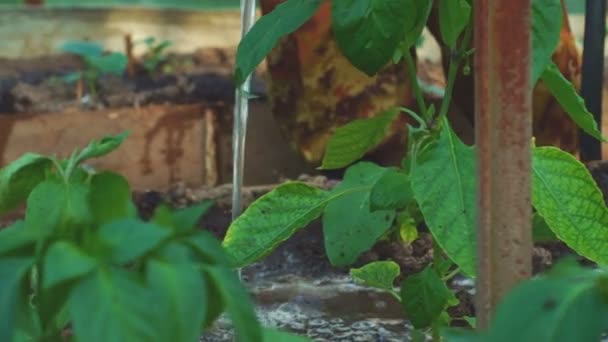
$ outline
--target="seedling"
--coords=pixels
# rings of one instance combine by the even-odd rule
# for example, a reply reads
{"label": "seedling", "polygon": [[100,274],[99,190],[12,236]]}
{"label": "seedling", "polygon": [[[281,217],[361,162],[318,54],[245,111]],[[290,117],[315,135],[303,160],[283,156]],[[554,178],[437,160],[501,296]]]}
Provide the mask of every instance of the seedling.
{"label": "seedling", "polygon": [[97,90],[99,78],[105,74],[122,75],[126,69],[128,60],[124,54],[115,52],[109,53],[104,53],[103,47],[97,43],[87,42],[68,42],[62,46],[62,51],[76,55],[82,58],[85,64],[84,70],[68,74],[64,77],[64,81],[71,83],[83,80],[86,84],[93,98],[97,98],[98,93]]}
{"label": "seedling", "polygon": [[160,64],[166,61],[167,57],[164,53],[167,48],[171,46],[171,41],[165,40],[158,43],[155,37],[148,37],[138,42],[145,44],[147,48],[146,52],[143,59],[143,66],[146,71],[150,73],[156,70]]}

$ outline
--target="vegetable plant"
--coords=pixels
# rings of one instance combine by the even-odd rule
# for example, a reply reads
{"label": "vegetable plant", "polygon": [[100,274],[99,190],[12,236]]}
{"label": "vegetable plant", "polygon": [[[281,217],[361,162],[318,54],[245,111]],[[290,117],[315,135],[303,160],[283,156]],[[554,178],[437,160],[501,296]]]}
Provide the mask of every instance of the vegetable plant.
{"label": "vegetable plant", "polygon": [[288,342],[291,337],[281,332],[262,329],[257,321],[248,293],[230,267],[229,257],[211,234],[196,228],[199,218],[212,206],[213,202],[203,202],[191,207],[174,209],[161,205],[147,223],[138,218],[127,180],[120,175],[109,171],[95,171],[83,164],[90,159],[104,156],[118,147],[128,135],[124,133],[92,142],[66,159],[27,153],[0,170],[0,214],[4,214],[25,203],[25,217],[0,231],[0,341],[198,341],[202,332],[224,311],[230,315],[239,341],[265,341],[281,335]]}
{"label": "vegetable plant", "polygon": [[116,52],[105,54],[102,46],[96,43],[83,41],[75,41],[73,42],[68,42],[62,46],[62,51],[68,53],[81,57],[85,64],[84,70],[68,74],[64,78],[65,82],[72,83],[81,80],[85,81],[93,99],[97,97],[97,90],[99,78],[105,74],[122,75],[126,69],[128,61],[126,55]]}
{"label": "vegetable plant", "polygon": [[167,57],[164,53],[167,48],[171,46],[171,41],[165,40],[158,43],[155,37],[147,37],[139,42],[142,43],[146,46],[147,49],[143,59],[142,65],[147,72],[151,72],[157,69],[158,66],[165,61]]}
{"label": "vegetable plant", "polygon": [[[425,102],[416,75],[415,63],[410,50],[416,43],[428,19],[433,0],[411,1],[331,0],[333,33],[337,46],[353,66],[371,76],[389,63],[405,63],[409,71],[419,110],[395,107],[368,119],[355,120],[337,129],[329,141],[320,168],[325,170],[347,168],[342,182],[329,192],[298,182],[287,182],[255,201],[230,227],[223,242],[236,268],[258,261],[311,221],[322,217],[325,248],[330,262],[337,267],[351,265],[380,239],[395,235],[406,244],[417,235],[416,225],[425,223],[434,239],[434,261],[423,271],[404,280],[399,292],[392,289],[394,280],[399,273],[398,265],[389,261],[372,264],[352,271],[352,276],[369,285],[385,289],[401,300],[415,327],[439,340],[441,327],[451,323],[445,310],[458,302],[445,283],[458,272],[474,278],[476,269],[476,147],[465,145],[453,131],[447,118],[456,76],[470,71],[472,29],[472,2],[467,0],[437,0],[442,38],[451,52],[444,98],[438,108]],[[599,189],[584,165],[573,156],[555,147],[534,147],[532,151],[532,201],[535,211],[535,234],[558,238],[581,255],[600,264],[608,264],[608,230],[608,212]],[[606,141],[572,84],[562,75],[551,59],[559,39],[562,17],[560,0],[532,0],[532,84],[542,81],[575,123],[594,138]],[[238,46],[235,78],[240,84],[267,55],[279,39],[301,27],[315,12],[323,0],[287,0],[259,20]],[[386,167],[360,160],[381,142],[397,118],[407,114],[414,124],[408,124],[408,148],[400,167]],[[506,318],[498,314],[497,323]]]}

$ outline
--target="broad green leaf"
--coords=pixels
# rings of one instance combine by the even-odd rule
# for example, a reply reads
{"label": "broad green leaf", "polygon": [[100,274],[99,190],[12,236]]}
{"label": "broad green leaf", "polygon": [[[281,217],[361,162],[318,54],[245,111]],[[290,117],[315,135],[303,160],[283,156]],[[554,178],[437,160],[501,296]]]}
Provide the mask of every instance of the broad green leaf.
{"label": "broad green leaf", "polygon": [[206,317],[205,321],[202,327],[206,329],[212,327],[214,322],[219,318],[224,311],[226,307],[226,302],[224,299],[220,290],[220,286],[224,286],[221,284],[216,282],[208,272],[202,270],[201,274],[205,276],[206,290],[208,300],[205,317]]}
{"label": "broad green leaf", "polygon": [[582,271],[576,276],[542,278],[524,282],[511,291],[498,306],[485,341],[499,342],[516,341],[555,342],[588,341],[600,341],[602,333],[608,328],[608,302],[604,292],[606,289],[603,283],[607,280],[605,272]]}
{"label": "broad green leaf", "polygon": [[155,208],[151,221],[156,224],[160,226],[171,230],[175,230],[175,224],[173,216],[171,210],[167,204],[162,203]]}
{"label": "broad green leaf", "polygon": [[564,77],[556,65],[551,61],[544,70],[542,74],[542,79],[544,83],[564,110],[577,125],[588,134],[605,143],[607,141],[602,135],[592,114],[586,108],[583,98],[580,97],[573,85]]}
{"label": "broad green leaf", "polygon": [[94,42],[82,41],[69,41],[64,44],[61,48],[62,52],[69,53],[84,57],[89,56],[100,56],[103,52],[103,47],[99,44]]}
{"label": "broad green leaf", "polygon": [[86,62],[94,68],[101,73],[106,73],[118,75],[122,75],[126,69],[128,61],[127,56],[122,53],[115,52],[106,55],[94,56],[89,56],[85,57]]}
{"label": "broad green leaf", "polygon": [[411,186],[409,176],[404,173],[394,169],[388,169],[373,186],[370,197],[370,206],[372,211],[378,210],[395,209],[401,209],[406,207],[407,205],[414,197]]}
{"label": "broad green leaf", "polygon": [[439,6],[438,10],[439,14],[439,21],[441,34],[444,42],[449,48],[455,48],[459,37],[464,31],[466,27],[469,23],[472,12],[470,4],[465,0],[439,0]]}
{"label": "broad green leaf", "polygon": [[36,231],[32,229],[27,229],[24,220],[19,220],[7,227],[0,230],[0,255],[7,254],[25,246],[34,244],[38,239],[38,235]]}
{"label": "broad green leaf", "polygon": [[96,268],[98,264],[96,260],[79,249],[70,243],[65,241],[58,241],[51,245],[47,251],[43,261],[44,265],[44,273],[42,279],[42,285],[43,289],[48,289],[60,283],[84,276]]}
{"label": "broad green leaf", "polygon": [[432,0],[409,0],[407,5],[408,9],[407,14],[403,19],[402,23],[405,27],[405,34],[404,43],[406,48],[409,48],[415,45],[420,37],[426,24],[432,8],[433,2]]}
{"label": "broad green leaf", "polygon": [[263,331],[263,342],[311,342],[313,341],[305,337],[281,331],[274,329],[265,328]]}
{"label": "broad green leaf", "polygon": [[33,188],[45,179],[45,173],[52,167],[52,162],[49,158],[39,155],[30,153],[26,153],[0,170],[0,214],[6,213],[25,201]]}
{"label": "broad green leaf", "polygon": [[370,208],[370,193],[373,186],[386,171],[386,169],[369,162],[360,162],[350,167],[346,172],[343,181],[333,189],[331,194],[333,198],[325,208],[323,215],[323,227],[326,252],[331,263],[336,266],[343,266],[351,264],[363,253],[371,248],[391,227],[395,217],[395,210],[380,210],[372,212]]}
{"label": "broad green leaf", "polygon": [[455,134],[449,126],[448,121],[444,119],[441,133],[437,143],[427,148],[417,159],[411,175],[411,183],[414,194],[428,226],[435,240],[451,259],[466,273],[471,276],[475,276],[476,260],[476,160],[474,148],[465,145]]}
{"label": "broad green leaf", "polygon": [[159,335],[155,340],[159,341],[196,341],[200,338],[201,328],[205,320],[207,298],[205,282],[196,264],[181,263],[177,264],[171,264],[155,261],[150,261],[147,266],[147,284],[155,293],[155,305],[159,308],[155,311],[162,313],[158,319],[164,321]]}
{"label": "broad green leaf", "polygon": [[404,23],[411,5],[410,0],[385,0],[381,1],[371,0],[341,0],[332,2],[332,24],[334,36],[337,44],[343,54],[355,67],[369,75],[373,75],[383,68],[391,59],[395,50],[404,37]]}
{"label": "broad green leaf", "polygon": [[242,84],[245,80],[272,50],[279,39],[293,32],[299,28],[314,15],[323,0],[288,0],[280,4],[271,12],[261,17],[254,25],[241,41],[237,49],[235,78],[238,85]]}
{"label": "broad green leaf", "polygon": [[179,231],[185,231],[190,230],[196,227],[200,219],[204,215],[216,204],[212,200],[208,200],[186,208],[174,210],[172,214],[176,229]]}
{"label": "broad green leaf", "polygon": [[559,241],[555,234],[547,224],[543,217],[536,212],[533,216],[532,226],[533,240],[535,242],[546,242]]}
{"label": "broad green leaf", "polygon": [[89,143],[79,154],[76,159],[76,165],[88,159],[97,158],[105,155],[113,151],[119,147],[128,136],[130,133],[127,131],[117,135],[109,135],[104,137],[100,140],[94,140]]}
{"label": "broad green leaf", "polygon": [[320,216],[330,196],[328,192],[297,182],[291,182],[279,186],[252,203],[241,216],[236,219],[230,226],[223,241],[223,245],[237,267],[242,267],[257,261],[271,252],[281,243],[312,221]]}
{"label": "broad green leaf", "polygon": [[149,252],[171,235],[169,231],[152,223],[148,223],[135,219],[121,219],[109,223],[102,226],[99,231],[100,238],[106,243],[110,250],[110,256],[113,261],[119,264],[126,263],[138,258]]}
{"label": "broad green leaf", "polygon": [[194,263],[199,261],[198,256],[195,250],[189,246],[185,244],[178,240],[173,240],[163,245],[158,249],[154,252],[154,258],[164,262],[172,264],[183,263]]}
{"label": "broad green leaf", "polygon": [[102,172],[93,176],[91,182],[91,187],[89,199],[92,211],[96,224],[101,225],[114,220],[122,218],[136,217],[136,210],[132,201],[131,190],[128,181],[122,176],[118,174],[110,172]]}
{"label": "broad green leaf", "polygon": [[209,266],[204,268],[215,282],[234,326],[236,333],[238,342],[257,342],[262,340],[262,330],[259,324],[253,307],[252,300],[244,286],[241,284],[236,274],[228,268],[216,266]]}
{"label": "broad green leaf", "polygon": [[350,270],[350,274],[355,281],[364,285],[384,290],[393,291],[395,279],[400,275],[400,268],[398,264],[392,261],[378,261],[367,264],[360,268]]}
{"label": "broad green leaf", "polygon": [[161,316],[158,310],[156,294],[138,282],[133,274],[117,269],[100,269],[80,281],[71,293],[68,303],[74,337],[79,341],[95,342],[120,341],[158,341],[158,331],[162,329],[167,322],[166,316]]}
{"label": "broad green leaf", "polygon": [[0,341],[11,341],[17,324],[16,320],[23,308],[18,305],[25,294],[21,285],[23,278],[34,261],[30,258],[2,258],[0,261]]}
{"label": "broad green leaf", "polygon": [[377,146],[387,135],[394,120],[397,118],[398,110],[389,110],[379,115],[371,118],[355,120],[343,126],[339,127],[328,141],[322,164],[320,169],[336,169],[344,167],[356,161],[362,157],[369,151]]}
{"label": "broad green leaf", "polygon": [[50,235],[61,232],[65,232],[75,227],[81,227],[90,223],[92,217],[88,203],[89,189],[86,184],[78,183],[72,183],[68,185],[55,179],[51,179],[43,182],[36,186],[28,198],[25,217],[25,221],[27,228],[37,231],[40,239]]}
{"label": "broad green leaf", "polygon": [[538,213],[542,216],[558,238],[578,253],[587,258],[601,264],[608,264],[608,250],[604,242],[608,240],[608,210],[605,205],[602,194],[592,177],[584,165],[571,155],[554,147],[538,147],[533,149],[532,180],[532,202]]}
{"label": "broad green leaf", "polygon": [[545,69],[551,62],[552,55],[555,51],[559,41],[562,24],[562,8],[559,0],[532,0],[532,56],[531,79],[531,85],[535,85]]}
{"label": "broad green leaf", "polygon": [[208,231],[197,231],[196,233],[187,237],[184,241],[184,243],[192,247],[196,252],[204,263],[211,264],[219,264],[225,266],[231,265],[228,255],[218,240]]}
{"label": "broad green leaf", "polygon": [[409,276],[403,281],[401,288],[401,297],[402,303],[408,318],[416,329],[428,328],[441,314],[448,306],[450,299],[453,295],[436,271],[429,266],[419,273]]}

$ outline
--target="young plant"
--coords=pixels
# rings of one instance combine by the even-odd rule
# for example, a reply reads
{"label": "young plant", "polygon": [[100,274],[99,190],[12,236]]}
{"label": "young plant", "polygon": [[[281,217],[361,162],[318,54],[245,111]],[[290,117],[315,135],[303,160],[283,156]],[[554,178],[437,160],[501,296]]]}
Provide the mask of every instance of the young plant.
{"label": "young plant", "polygon": [[262,329],[257,321],[249,295],[229,266],[229,258],[217,240],[209,233],[196,228],[198,220],[214,203],[206,202],[187,208],[175,210],[162,206],[157,209],[151,221],[145,222],[138,217],[127,181],[120,175],[109,171],[98,172],[84,166],[82,162],[106,155],[120,146],[127,134],[120,134],[92,142],[82,150],[75,150],[68,160],[28,153],[0,170],[0,214],[4,214],[22,204],[26,205],[25,218],[0,231],[0,341],[198,341],[202,332],[223,312],[227,311],[232,319],[239,341],[264,341],[284,333]]}
{"label": "young plant", "polygon": [[[334,169],[348,167],[342,183],[329,192],[297,182],[283,184],[253,203],[230,227],[223,242],[237,268],[257,261],[314,219],[322,216],[326,251],[331,264],[338,266],[349,265],[393,229],[401,230],[402,222],[408,222],[408,208],[418,208],[433,237],[435,260],[426,270],[405,280],[400,294],[391,292],[400,299],[417,328],[430,328],[435,341],[440,340],[439,327],[448,323],[444,310],[455,302],[444,284],[456,271],[475,278],[476,264],[476,155],[474,146],[467,146],[456,136],[447,119],[455,80],[460,72],[469,73],[470,45],[472,34],[472,3],[467,0],[438,0],[441,36],[451,53],[444,98],[438,110],[425,102],[417,79],[414,60],[409,51],[416,43],[427,21],[433,2],[404,0],[385,2],[366,0],[331,0],[334,37],[344,56],[361,71],[373,75],[391,61],[406,63],[420,112],[404,108],[395,108],[368,119],[355,120],[338,129],[329,141],[321,169]],[[555,147],[533,147],[533,202],[538,222],[544,222],[555,236],[586,258],[602,264],[608,263],[608,246],[601,241],[608,241],[608,212],[600,191],[585,166],[569,154]],[[531,78],[534,85],[540,78],[570,117],[585,131],[601,141],[606,141],[572,85],[563,76],[550,59],[558,43],[562,19],[560,0],[533,0],[532,37],[533,49]],[[281,37],[294,31],[314,14],[322,0],[287,0],[259,20],[238,46],[235,79],[240,83],[260,63]],[[380,143],[400,113],[408,113],[417,124],[409,126],[408,151],[400,168],[389,168],[358,160]],[[395,275],[395,264],[379,264],[357,272],[371,272]],[[415,236],[410,228],[405,236]],[[420,292],[433,294],[419,298]],[[390,279],[381,285],[388,287]]]}
{"label": "young plant", "polygon": [[147,37],[139,42],[142,43],[148,48],[144,56],[142,64],[145,70],[150,73],[156,70],[160,64],[166,61],[167,57],[165,53],[164,53],[167,48],[171,46],[171,42],[167,40],[161,42],[157,42],[155,37]]}
{"label": "young plant", "polygon": [[76,55],[82,58],[85,64],[85,69],[81,71],[71,73],[65,76],[64,80],[69,83],[72,83],[80,80],[85,81],[92,97],[97,99],[97,94],[98,80],[102,75],[107,74],[122,75],[126,69],[128,60],[124,54],[115,52],[107,54],[104,54],[103,47],[98,44],[89,42],[68,42],[62,46],[62,51]]}

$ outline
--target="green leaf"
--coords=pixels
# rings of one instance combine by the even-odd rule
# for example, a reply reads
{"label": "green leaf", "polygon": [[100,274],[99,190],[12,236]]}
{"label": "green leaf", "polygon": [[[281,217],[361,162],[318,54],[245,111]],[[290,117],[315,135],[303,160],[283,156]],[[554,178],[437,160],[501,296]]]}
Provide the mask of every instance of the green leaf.
{"label": "green leaf", "polygon": [[336,169],[344,167],[356,161],[362,157],[370,150],[376,147],[387,135],[393,122],[397,117],[399,111],[392,109],[372,118],[355,120],[343,126],[339,127],[328,141],[326,150],[322,164],[320,169]]}
{"label": "green leaf", "polygon": [[395,279],[400,275],[400,268],[398,264],[392,261],[376,261],[357,269],[351,269],[350,273],[352,277],[356,282],[361,283],[367,286],[389,291],[393,291]]}
{"label": "green leaf", "polygon": [[158,320],[163,320],[163,325],[160,333],[155,340],[160,341],[196,341],[200,338],[201,328],[205,320],[207,298],[205,282],[196,265],[187,263],[171,264],[155,261],[150,261],[147,266],[147,283],[156,294],[155,299],[155,305],[159,308],[155,311],[162,313]]}
{"label": "green leaf", "polygon": [[550,63],[559,41],[562,24],[562,9],[560,0],[532,0],[532,57],[531,80],[531,85],[535,85],[545,69]]}
{"label": "green leaf", "polygon": [[104,137],[100,140],[93,140],[81,151],[76,159],[76,164],[83,162],[88,159],[97,158],[105,155],[113,151],[119,147],[124,141],[130,133],[127,131],[117,135],[109,135]]}
{"label": "green leaf", "polygon": [[544,70],[542,74],[542,80],[564,110],[577,125],[588,134],[603,142],[607,141],[602,135],[592,114],[586,108],[583,98],[581,98],[574,87],[562,74],[556,65],[551,61]]}
{"label": "green leaf", "polygon": [[274,47],[279,39],[295,31],[313,16],[323,0],[289,0],[279,4],[273,11],[261,17],[240,42],[237,50],[236,59],[236,66],[235,77],[237,85],[241,85],[245,80],[271,51]]}
{"label": "green leaf", "polygon": [[416,44],[421,36],[424,28],[425,27],[432,8],[433,2],[432,0],[409,0],[407,5],[408,9],[407,14],[402,20],[402,23],[405,27],[405,36],[404,40],[405,48],[410,48]]}
{"label": "green leaf", "polygon": [[444,119],[441,133],[437,143],[427,148],[415,161],[415,166],[411,172],[411,182],[413,191],[428,226],[435,240],[451,259],[460,267],[462,271],[471,276],[475,276],[476,264],[476,161],[474,148],[465,145],[455,134],[449,126],[447,119]]}
{"label": "green leaf", "polygon": [[135,219],[121,219],[109,223],[102,226],[99,231],[99,235],[110,248],[111,258],[116,263],[121,264],[129,262],[140,257],[149,252],[171,235],[169,231],[152,223],[148,223]]}
{"label": "green leaf", "polygon": [[195,250],[204,263],[211,264],[217,264],[225,266],[230,266],[229,257],[220,243],[209,231],[198,231],[183,241],[185,243],[195,249]]}
{"label": "green leaf", "polygon": [[533,242],[551,242],[558,241],[558,239],[551,229],[547,224],[543,217],[536,212],[533,216],[532,226],[533,232]]}
{"label": "green leaf", "polygon": [[48,158],[40,155],[27,153],[0,170],[0,214],[6,213],[25,201],[28,196],[35,186],[44,180],[46,172],[52,167],[52,161]]}
{"label": "green leaf", "polygon": [[402,304],[411,322],[416,329],[421,329],[429,327],[441,314],[447,307],[450,299],[453,295],[439,275],[431,267],[427,267],[423,271],[407,277],[402,283],[401,292]]}
{"label": "green leaf", "polygon": [[62,241],[58,241],[51,245],[47,251],[44,260],[44,273],[42,279],[42,285],[43,289],[48,289],[63,282],[75,279],[83,276],[90,272],[97,267],[97,261],[93,258],[87,255],[77,247],[68,242]]}
{"label": "green leaf", "polygon": [[311,342],[313,341],[305,337],[273,329],[265,328],[263,331],[263,341],[266,342]]}
{"label": "green leaf", "polygon": [[10,253],[17,249],[21,248],[25,246],[34,244],[38,239],[38,235],[36,231],[31,229],[27,229],[24,220],[19,220],[7,227],[0,230],[0,255],[2,255]]}
{"label": "green leaf", "polygon": [[64,44],[61,48],[62,52],[69,53],[84,57],[91,56],[97,56],[103,54],[103,48],[100,44],[92,42],[82,41],[69,41]]}
{"label": "green leaf", "polygon": [[409,176],[395,169],[388,169],[373,186],[370,197],[370,206],[372,211],[378,210],[395,209],[401,209],[406,207],[407,205],[414,197],[411,186]]}
{"label": "green leaf", "polygon": [[603,242],[608,240],[608,210],[605,205],[602,194],[594,180],[584,165],[571,155],[554,147],[538,147],[533,149],[532,178],[532,202],[538,213],[542,216],[558,238],[584,257],[601,264],[608,264],[608,250]]}
{"label": "green leaf", "polygon": [[238,342],[256,342],[262,340],[262,331],[253,308],[252,301],[247,291],[242,285],[234,272],[224,267],[213,266],[209,266],[204,269],[212,277],[216,284],[228,312],[230,316],[236,332]]}
{"label": "green leaf", "polygon": [[348,168],[342,182],[332,190],[332,200],[325,208],[323,216],[323,227],[326,252],[331,263],[335,266],[342,266],[352,264],[364,252],[370,249],[391,227],[395,217],[395,210],[380,210],[371,212],[370,205],[370,193],[373,186],[387,170],[370,162],[360,162]]}
{"label": "green leaf", "polygon": [[297,182],[291,182],[282,185],[261,197],[250,205],[245,212],[230,225],[223,242],[224,247],[235,263],[234,266],[241,267],[254,263],[274,250],[277,246],[313,220],[319,217],[330,196],[328,192]]}
{"label": "green leaf", "polygon": [[89,56],[85,57],[85,61],[99,72],[104,74],[106,73],[118,75],[122,75],[126,69],[128,62],[127,56],[122,53],[115,52],[106,55],[94,56]]}
{"label": "green leaf", "polygon": [[21,285],[23,278],[34,261],[30,258],[1,258],[0,263],[0,341],[11,341],[17,324],[16,320],[23,308],[19,306],[21,299],[25,294]]}
{"label": "green leaf", "polygon": [[407,16],[411,2],[407,0],[386,0],[382,1],[370,0],[341,0],[332,2],[332,24],[334,36],[337,44],[343,54],[355,67],[369,75],[373,75],[383,68],[391,59],[395,50],[404,37],[404,20]]}
{"label": "green leaf", "polygon": [[197,225],[201,217],[203,217],[215,204],[213,200],[208,200],[186,208],[175,210],[172,214],[176,229],[179,231],[184,231],[191,230],[197,227]]}
{"label": "green leaf", "polygon": [[603,282],[607,280],[605,272],[581,271],[578,275],[565,277],[550,277],[526,281],[515,288],[505,297],[496,310],[490,329],[485,340],[495,342],[520,341],[549,342],[600,341],[602,333],[608,328],[608,303],[604,294],[605,288]]}
{"label": "green leaf", "polygon": [[136,216],[136,210],[132,201],[131,190],[128,181],[122,176],[118,174],[110,172],[102,172],[93,176],[91,182],[91,187],[89,199],[93,216],[96,224],[101,225],[120,218],[132,218]]}
{"label": "green leaf", "polygon": [[469,23],[470,17],[472,12],[470,4],[465,0],[439,0],[439,9],[438,7],[440,30],[444,43],[451,49],[455,48],[459,37],[462,34]]}
{"label": "green leaf", "polygon": [[38,232],[40,239],[59,232],[65,232],[75,227],[81,227],[90,223],[92,217],[88,203],[89,188],[85,184],[77,183],[66,184],[54,179],[50,179],[41,183],[33,190],[28,198],[25,216],[25,221],[28,229],[32,229]]}
{"label": "green leaf", "polygon": [[167,320],[166,316],[161,316],[158,310],[156,295],[137,281],[133,275],[125,271],[117,269],[100,269],[79,282],[70,295],[68,302],[68,307],[72,321],[74,337],[79,341],[97,342],[114,341],[158,341],[158,331],[163,328]]}

